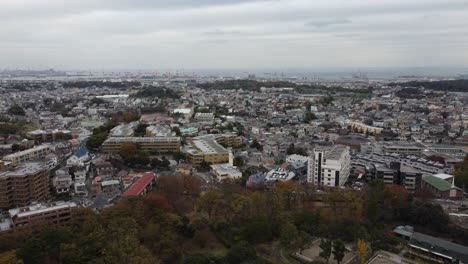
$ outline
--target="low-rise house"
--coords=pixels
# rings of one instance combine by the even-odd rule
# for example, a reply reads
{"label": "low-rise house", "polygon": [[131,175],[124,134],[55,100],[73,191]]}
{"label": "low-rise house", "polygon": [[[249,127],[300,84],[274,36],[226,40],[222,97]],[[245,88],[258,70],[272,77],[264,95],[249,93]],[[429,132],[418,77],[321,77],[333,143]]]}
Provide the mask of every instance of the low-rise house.
{"label": "low-rise house", "polygon": [[176,172],[186,175],[191,175],[193,170],[193,169],[192,165],[183,163],[185,164],[178,164],[176,167]]}
{"label": "low-rise house", "polygon": [[96,174],[96,176],[99,176],[103,178],[110,178],[114,176],[115,174],[115,170],[116,170],[111,162],[105,161],[100,161],[95,164]]}
{"label": "low-rise house", "polygon": [[107,181],[102,181],[101,184],[101,188],[102,192],[109,193],[113,193],[120,192],[121,186],[121,184],[119,180],[109,180]]}
{"label": "low-rise house", "polygon": [[82,167],[91,159],[90,154],[87,148],[86,147],[82,147],[70,157],[67,161],[67,166],[71,167],[73,166],[77,166]]}

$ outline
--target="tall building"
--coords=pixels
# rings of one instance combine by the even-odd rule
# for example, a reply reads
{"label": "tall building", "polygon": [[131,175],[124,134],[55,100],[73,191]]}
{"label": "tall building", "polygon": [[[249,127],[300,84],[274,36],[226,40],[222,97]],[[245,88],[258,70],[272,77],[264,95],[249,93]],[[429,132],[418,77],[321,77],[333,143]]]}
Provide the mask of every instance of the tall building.
{"label": "tall building", "polygon": [[350,167],[350,148],[342,145],[335,145],[330,147],[319,147],[313,150],[313,155],[309,158],[307,178],[307,182],[313,183],[318,186],[335,187],[343,186],[349,177]]}
{"label": "tall building", "polygon": [[13,170],[9,171],[0,172],[0,208],[4,209],[8,209],[16,207],[26,206],[32,202],[46,201],[49,196],[49,172],[43,164],[39,162],[27,162]]}

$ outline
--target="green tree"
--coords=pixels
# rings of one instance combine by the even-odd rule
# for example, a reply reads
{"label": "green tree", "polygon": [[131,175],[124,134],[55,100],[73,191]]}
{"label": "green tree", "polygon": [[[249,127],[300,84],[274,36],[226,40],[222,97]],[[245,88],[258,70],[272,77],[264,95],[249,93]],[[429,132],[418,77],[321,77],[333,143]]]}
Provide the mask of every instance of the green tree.
{"label": "green tree", "polygon": [[226,256],[226,260],[229,264],[233,264],[250,263],[256,260],[257,258],[255,249],[249,244],[248,243],[244,241],[240,241],[231,247],[228,252]]}
{"label": "green tree", "polygon": [[14,105],[13,105],[8,109],[8,113],[13,115],[17,115],[24,116],[25,114],[25,113],[24,109],[20,106],[16,104]]}
{"label": "green tree", "polygon": [[241,167],[244,165],[244,161],[242,157],[238,156],[234,158],[233,163],[234,166]]}
{"label": "green tree", "polygon": [[281,228],[280,241],[283,246],[287,248],[290,248],[292,244],[293,245],[295,240],[297,239],[298,233],[296,226],[288,221],[286,221],[282,226]]}
{"label": "green tree", "polygon": [[327,264],[329,261],[329,259],[331,255],[332,251],[332,241],[327,239],[321,239],[321,241],[320,246],[319,246],[321,250],[319,254],[320,257],[326,260]]}
{"label": "green tree", "polygon": [[337,262],[339,264],[343,259],[345,255],[346,249],[344,243],[339,239],[333,241],[333,251],[332,251],[334,258]]}

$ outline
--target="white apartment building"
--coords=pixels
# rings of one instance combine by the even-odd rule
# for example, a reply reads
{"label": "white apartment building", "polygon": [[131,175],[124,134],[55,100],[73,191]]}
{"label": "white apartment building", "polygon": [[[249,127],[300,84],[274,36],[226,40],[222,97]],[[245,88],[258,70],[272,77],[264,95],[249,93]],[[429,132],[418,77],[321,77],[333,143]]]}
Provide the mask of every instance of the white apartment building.
{"label": "white apartment building", "polygon": [[11,162],[13,166],[16,166],[24,162],[36,160],[45,158],[48,154],[52,152],[52,150],[49,145],[40,145],[33,148],[22,151],[17,152],[3,157],[3,160]]}
{"label": "white apartment building", "polygon": [[350,170],[350,148],[342,145],[335,145],[328,147],[319,147],[313,150],[313,156],[309,157],[309,160],[307,176],[307,181],[318,186],[335,187],[343,187],[349,176]]}
{"label": "white apartment building", "polygon": [[194,119],[196,122],[207,123],[213,123],[214,121],[214,114],[212,113],[196,113],[194,117]]}

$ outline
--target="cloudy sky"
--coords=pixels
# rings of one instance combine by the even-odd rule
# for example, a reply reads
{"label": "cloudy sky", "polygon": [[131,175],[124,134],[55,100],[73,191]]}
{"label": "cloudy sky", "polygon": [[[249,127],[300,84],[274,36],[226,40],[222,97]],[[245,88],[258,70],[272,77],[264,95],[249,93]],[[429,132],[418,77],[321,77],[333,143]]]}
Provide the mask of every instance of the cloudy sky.
{"label": "cloudy sky", "polygon": [[451,66],[468,66],[468,0],[165,0],[0,0],[0,68],[115,69],[139,69],[182,68],[203,69],[357,67]]}

